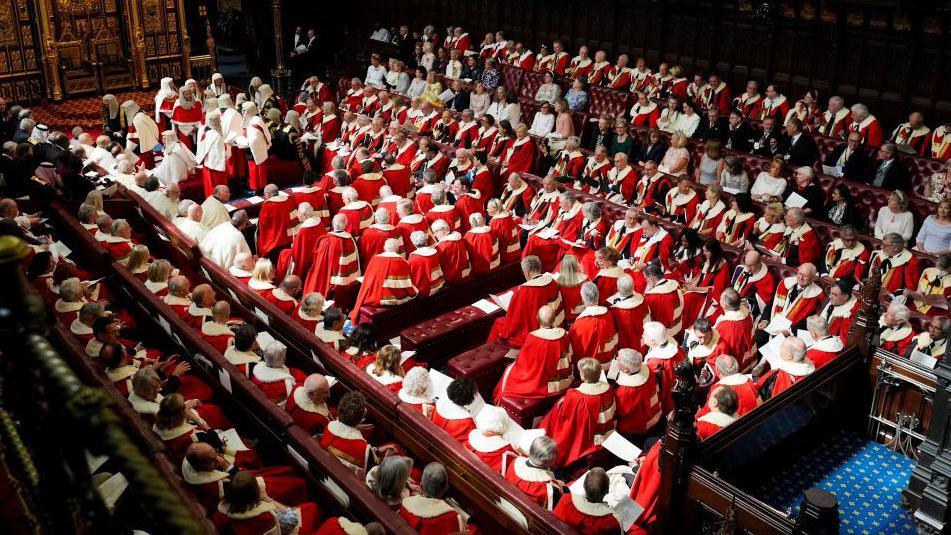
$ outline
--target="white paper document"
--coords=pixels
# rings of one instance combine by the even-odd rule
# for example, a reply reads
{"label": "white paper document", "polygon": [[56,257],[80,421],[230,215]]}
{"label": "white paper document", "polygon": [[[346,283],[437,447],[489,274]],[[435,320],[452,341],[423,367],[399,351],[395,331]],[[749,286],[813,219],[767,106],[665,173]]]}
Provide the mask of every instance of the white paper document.
{"label": "white paper document", "polygon": [[264,200],[263,197],[257,196],[253,196],[246,199],[247,202],[252,205],[256,205],[261,203],[265,201]]}
{"label": "white paper document", "polygon": [[452,381],[452,378],[434,369],[430,369],[429,373],[432,390],[433,398],[438,398],[445,397],[448,386]]}
{"label": "white paper document", "polygon": [[640,455],[642,450],[625,438],[619,433],[615,431],[610,434],[602,443],[603,447],[615,455],[628,463],[632,462]]}
{"label": "white paper document", "polygon": [[472,305],[488,315],[500,310],[501,307],[490,301],[486,299],[482,299],[472,304]]}
{"label": "white paper document", "polygon": [[57,241],[49,246],[49,252],[53,255],[54,259],[65,258],[71,254],[72,250],[61,241]]}
{"label": "white paper document", "polygon": [[272,343],[277,342],[270,333],[266,331],[262,331],[257,333],[256,340],[258,345],[262,350],[267,347]]}
{"label": "white paper document", "polygon": [[545,429],[524,429],[513,420],[509,420],[509,424],[506,433],[502,436],[517,450],[526,453],[530,450],[532,442],[537,438],[545,435]]}
{"label": "white paper document", "polygon": [[812,346],[816,342],[807,330],[799,329],[796,332],[796,337],[803,341],[806,345],[808,347]]}
{"label": "white paper document", "polygon": [[841,177],[842,173],[840,169],[834,166],[822,165],[822,170],[823,174],[829,175],[835,177]]}
{"label": "white paper document", "polygon": [[760,352],[762,356],[766,358],[772,368],[775,369],[779,367],[781,362],[780,351],[780,347],[785,338],[781,336],[776,336],[771,339],[770,342],[760,347]]}
{"label": "white paper document", "polygon": [[505,293],[500,295],[496,295],[490,294],[490,298],[501,308],[506,311],[508,310],[510,303],[514,293],[513,291],[509,291]]}
{"label": "white paper document", "polygon": [[790,321],[784,316],[779,313],[772,318],[770,322],[764,330],[771,335],[777,335],[784,331],[790,330],[792,325]]}
{"label": "white paper document", "polygon": [[103,501],[106,508],[110,511],[114,509],[117,502],[128,486],[128,482],[125,476],[121,473],[116,473],[100,485],[97,489]]}
{"label": "white paper document", "polygon": [[801,208],[806,205],[808,201],[803,197],[797,193],[794,192],[786,199],[785,204],[786,206],[792,208]]}
{"label": "white paper document", "polygon": [[234,451],[248,451],[247,445],[245,445],[235,429],[233,428],[226,430],[217,430],[216,432],[224,444],[230,449]]}
{"label": "white paper document", "polygon": [[910,358],[914,362],[929,369],[934,369],[937,363],[937,359],[927,354],[917,350],[914,350]]}
{"label": "white paper document", "polygon": [[409,358],[413,357],[416,353],[417,352],[413,350],[410,350],[406,351],[402,351],[401,353],[400,364],[403,365]]}

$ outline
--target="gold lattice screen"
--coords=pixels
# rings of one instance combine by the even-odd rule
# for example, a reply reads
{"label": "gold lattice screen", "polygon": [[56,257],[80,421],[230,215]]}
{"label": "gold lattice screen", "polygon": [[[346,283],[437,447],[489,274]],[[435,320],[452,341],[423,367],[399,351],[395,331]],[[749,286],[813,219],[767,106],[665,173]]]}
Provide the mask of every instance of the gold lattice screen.
{"label": "gold lattice screen", "polygon": [[37,58],[37,47],[35,17],[29,0],[0,0],[0,96],[19,102],[32,101],[41,97],[43,93],[43,77],[42,68]]}

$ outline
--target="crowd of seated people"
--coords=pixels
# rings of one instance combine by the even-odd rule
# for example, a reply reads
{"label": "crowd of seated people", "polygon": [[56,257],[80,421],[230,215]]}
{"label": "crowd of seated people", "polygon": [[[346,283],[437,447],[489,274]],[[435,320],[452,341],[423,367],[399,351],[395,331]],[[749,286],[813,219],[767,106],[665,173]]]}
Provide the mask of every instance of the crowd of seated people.
{"label": "crowd of seated people", "polygon": [[[671,409],[676,365],[690,362],[708,399],[697,415],[699,437],[707,438],[826,364],[843,350],[858,305],[854,292],[875,272],[882,280],[881,346],[904,356],[917,351],[941,357],[948,333],[947,309],[951,288],[951,209],[944,178],[925,183],[935,213],[923,222],[910,222],[911,179],[896,154],[910,142],[898,128],[888,141],[868,110],[833,97],[823,115],[812,92],[792,106],[772,84],[761,97],[755,83],[737,100],[716,76],[687,81],[676,66],[652,73],[643,60],[607,65],[603,52],[571,59],[559,43],[533,62],[556,76],[585,77],[583,81],[640,94],[629,118],[600,116],[587,146],[559,115],[578,108],[580,87],[565,104],[556,90],[544,84],[532,97],[554,102],[559,114],[529,128],[515,98],[499,85],[497,60],[524,68],[531,53],[496,36],[483,45],[481,90],[502,90],[484,111],[441,103],[438,77],[423,83],[419,99],[397,98],[400,86],[376,88],[357,79],[334,101],[335,88],[311,78],[298,98],[299,115],[265,121],[258,113],[281,105],[263,85],[243,96],[239,112],[230,96],[208,103],[194,142],[202,158],[195,169],[169,167],[150,179],[145,172],[188,151],[188,138],[163,154],[149,153],[142,142],[93,167],[122,187],[114,195],[133,192],[199,245],[200,252],[349,359],[406,403],[410,403],[511,481],[565,517],[592,509],[548,492],[564,474],[615,431],[638,443],[660,433]],[[109,218],[94,190],[77,212],[80,221],[110,253],[284,409],[300,417],[342,461],[365,473],[397,452],[389,445],[371,446],[357,429],[367,409],[355,395],[328,409],[325,378],[307,377],[287,364],[283,346],[258,347],[255,327],[233,320],[229,302],[217,299],[208,284],[193,285],[166,260],[153,259],[125,220]],[[491,397],[500,406],[508,399],[549,400],[540,425],[547,433],[527,449],[501,440],[507,421],[488,407],[471,414],[477,388],[471,381],[456,379],[436,401],[427,395],[427,371],[360,323],[365,310],[403,305],[470,282],[520,257],[523,279],[488,339],[519,350]],[[875,242],[861,234],[868,221],[850,221],[855,204],[847,187],[826,192],[818,181],[815,135],[841,136],[845,145],[833,163],[845,178],[896,191],[874,219]],[[98,322],[94,309],[79,314],[97,285],[78,285],[48,259],[30,267],[46,292],[59,292],[53,308],[110,350],[113,325]],[[299,187],[282,189],[271,171],[282,161],[270,148],[272,136],[288,125],[298,129],[292,143],[308,164]],[[3,200],[0,230],[26,239],[41,253],[51,244],[37,216],[19,213],[13,200]],[[132,141],[159,129],[146,112],[129,107]],[[758,175],[737,161],[743,150],[771,160]],[[180,184],[200,174],[204,196],[182,200]],[[260,200],[235,208],[230,189],[261,192]],[[133,346],[108,362],[118,378],[129,368]],[[941,127],[917,142],[926,155],[941,138]],[[706,144],[699,158],[690,154],[688,136]],[[877,164],[860,164],[867,149],[878,148]],[[441,500],[436,484],[418,495]],[[844,225],[832,236],[820,221]],[[453,105],[466,86],[453,83]],[[155,372],[175,376],[177,368],[166,366]],[[171,117],[165,126],[182,133]]]}

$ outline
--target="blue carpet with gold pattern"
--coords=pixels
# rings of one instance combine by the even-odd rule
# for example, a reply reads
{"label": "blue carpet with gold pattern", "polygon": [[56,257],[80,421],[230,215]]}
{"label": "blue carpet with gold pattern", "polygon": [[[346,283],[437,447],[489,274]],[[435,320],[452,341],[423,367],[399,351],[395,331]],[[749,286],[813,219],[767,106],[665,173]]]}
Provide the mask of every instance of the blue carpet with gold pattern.
{"label": "blue carpet with gold pattern", "polygon": [[784,471],[768,480],[757,491],[769,505],[796,517],[805,489],[817,487],[835,494],[839,503],[840,533],[878,533],[913,534],[915,530],[912,520],[900,505],[900,494],[907,484],[914,466],[914,461],[879,444],[851,432],[842,431],[817,445],[789,465]]}

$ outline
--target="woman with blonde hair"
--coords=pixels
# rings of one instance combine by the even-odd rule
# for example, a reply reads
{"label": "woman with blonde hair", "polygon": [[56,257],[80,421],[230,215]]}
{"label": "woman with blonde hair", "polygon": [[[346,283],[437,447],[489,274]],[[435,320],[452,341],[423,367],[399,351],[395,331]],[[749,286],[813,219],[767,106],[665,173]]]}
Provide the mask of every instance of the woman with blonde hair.
{"label": "woman with blonde hair", "polygon": [[686,147],[687,143],[687,136],[680,131],[672,133],[670,146],[658,167],[659,172],[676,176],[682,176],[686,175],[689,162],[689,152]]}
{"label": "woman with blonde hair", "polygon": [[274,271],[272,262],[268,259],[264,258],[259,258],[255,264],[251,277],[248,281],[248,285],[250,288],[266,298],[269,293],[276,287],[273,285]]}
{"label": "woman with blonde hair", "polygon": [[878,239],[882,239],[886,234],[893,233],[900,234],[907,243],[912,237],[914,226],[914,218],[912,214],[908,209],[908,198],[906,194],[900,191],[894,191],[889,195],[888,204],[880,208],[874,227],[874,236]]}
{"label": "woman with blonde hair", "polygon": [[928,216],[924,221],[916,238],[916,248],[920,251],[935,255],[943,255],[951,251],[951,199],[945,199],[938,203],[933,214]]}
{"label": "woman with blonde hair", "polygon": [[567,321],[573,321],[584,308],[581,297],[581,286],[589,280],[582,267],[578,259],[574,254],[568,253],[562,257],[557,273],[557,282],[562,299],[563,307],[566,312],[565,316]]}
{"label": "woman with blonde hair", "polygon": [[105,213],[104,208],[102,191],[94,189],[88,193],[86,197],[84,202],[94,207],[101,214]]}
{"label": "woman with blonde hair", "polygon": [[773,250],[783,237],[786,227],[784,220],[785,210],[783,204],[777,202],[767,205],[762,216],[756,222],[753,229],[751,241],[758,243],[767,249]]}
{"label": "woman with blonde hair", "polygon": [[144,282],[148,277],[150,268],[149,259],[150,254],[147,245],[138,244],[132,247],[130,254],[127,259],[127,267],[133,275]]}
{"label": "woman with blonde hair", "polygon": [[444,103],[440,97],[444,90],[444,89],[435,71],[430,70],[427,75],[426,86],[424,91],[421,97],[423,101],[428,101],[433,107],[441,109],[444,105]]}
{"label": "woman with blonde hair", "polygon": [[148,278],[145,282],[146,288],[157,297],[162,298],[168,293],[168,281],[172,274],[172,269],[171,265],[167,260],[159,259],[149,265],[148,272]]}
{"label": "woman with blonde hair", "polygon": [[777,156],[772,159],[769,164],[768,170],[760,172],[755,179],[749,192],[754,201],[763,202],[769,202],[779,200],[785,191],[788,185],[785,175],[785,164],[782,156]]}
{"label": "woman with blonde hair", "polygon": [[400,363],[401,357],[401,351],[393,345],[386,345],[377,352],[375,361],[366,369],[367,373],[375,380],[384,386],[395,394],[401,391],[404,373]]}

